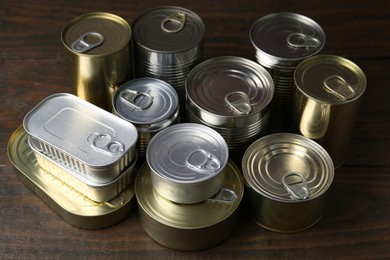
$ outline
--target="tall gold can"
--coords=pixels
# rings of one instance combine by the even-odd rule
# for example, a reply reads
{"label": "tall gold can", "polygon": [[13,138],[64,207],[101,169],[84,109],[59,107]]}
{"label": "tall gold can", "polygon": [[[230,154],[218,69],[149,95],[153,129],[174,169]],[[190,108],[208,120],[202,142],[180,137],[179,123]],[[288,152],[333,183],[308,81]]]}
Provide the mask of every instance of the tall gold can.
{"label": "tall gold can", "polygon": [[132,33],[130,25],[122,18],[114,14],[99,12],[94,12],[81,15],[71,20],[62,30],[61,39],[69,54],[70,70],[72,81],[72,92],[79,97],[100,107],[109,111],[112,111],[112,98],[117,88],[123,83],[133,78],[132,43]]}
{"label": "tall gold can", "polygon": [[324,147],[331,157],[336,168],[343,164],[345,158],[362,94],[364,93],[366,86],[366,78],[363,72],[356,64],[345,58],[333,55],[317,55],[302,62],[298,65],[294,76],[295,86],[293,100],[292,130],[302,135],[315,141]]}

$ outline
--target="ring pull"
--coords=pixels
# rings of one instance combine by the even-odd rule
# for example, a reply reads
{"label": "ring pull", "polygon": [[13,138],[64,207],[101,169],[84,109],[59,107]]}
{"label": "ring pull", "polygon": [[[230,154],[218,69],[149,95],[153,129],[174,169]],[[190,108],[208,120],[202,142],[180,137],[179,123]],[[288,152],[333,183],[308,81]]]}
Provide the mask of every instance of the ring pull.
{"label": "ring pull", "polygon": [[166,17],[161,23],[161,27],[165,32],[170,33],[175,33],[181,31],[184,27],[186,19],[186,16],[184,12],[176,12]]}
{"label": "ring pull", "polygon": [[186,159],[186,165],[191,168],[195,169],[198,171],[206,173],[214,172],[218,171],[221,167],[221,163],[217,157],[211,153],[206,151],[202,149],[197,149],[188,154],[188,155]]}
{"label": "ring pull", "polygon": [[235,201],[238,197],[236,193],[232,190],[227,188],[221,188],[214,196],[208,199],[208,201],[229,203]]}
{"label": "ring pull", "polygon": [[354,98],[356,95],[355,91],[347,81],[341,77],[337,75],[331,75],[324,80],[324,87],[326,91],[341,99],[343,99],[348,100]]}
{"label": "ring pull", "polygon": [[71,46],[72,50],[79,53],[83,53],[99,46],[104,42],[104,38],[102,34],[95,32],[87,32],[73,42]]}
{"label": "ring pull", "polygon": [[95,149],[99,151],[107,153],[113,155],[122,154],[125,150],[124,144],[118,141],[113,140],[112,136],[108,134],[104,134],[94,133],[88,137],[88,140]]}
{"label": "ring pull", "polygon": [[153,96],[150,95],[150,94],[133,90],[123,90],[120,94],[120,96],[121,100],[125,102],[127,104],[138,110],[143,110],[148,108],[152,105],[153,101]]}
{"label": "ring pull", "polygon": [[288,35],[287,42],[291,47],[300,48],[316,48],[320,46],[321,44],[320,40],[314,37],[301,33],[292,33]]}
{"label": "ring pull", "polygon": [[308,198],[310,194],[309,188],[308,188],[306,180],[303,175],[299,173],[293,172],[294,173],[289,173],[283,176],[282,181],[284,188],[289,192],[290,196],[294,199],[300,200],[304,200]]}
{"label": "ring pull", "polygon": [[251,111],[251,106],[249,96],[244,92],[240,91],[237,91],[229,93],[225,96],[225,101],[228,105],[229,107],[233,109],[234,112],[240,115],[245,115],[250,113]]}

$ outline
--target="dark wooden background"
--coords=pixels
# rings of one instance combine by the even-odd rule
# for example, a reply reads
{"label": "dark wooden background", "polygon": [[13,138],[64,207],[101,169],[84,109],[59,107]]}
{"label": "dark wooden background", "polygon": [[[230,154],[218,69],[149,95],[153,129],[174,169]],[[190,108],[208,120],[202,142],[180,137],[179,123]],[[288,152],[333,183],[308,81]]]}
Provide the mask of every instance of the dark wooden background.
{"label": "dark wooden background", "polygon": [[[32,258],[102,258],[185,258],[196,259],[203,258],[224,259],[228,258],[297,259],[332,259],[336,258],[353,259],[390,258],[390,60],[390,1],[370,0],[361,1],[317,0],[267,0],[155,1],[139,0],[113,1],[0,0],[0,191],[0,258]],[[136,212],[113,227],[101,230],[84,230],[76,228],[64,221],[32,192],[21,183],[7,156],[7,143],[11,134],[22,122],[24,115],[44,98],[54,93],[70,91],[69,69],[60,37],[63,26],[71,19],[81,14],[94,11],[110,12],[118,15],[131,23],[136,16],[149,7],[175,5],[190,9],[202,17],[207,29],[204,41],[204,59],[228,54],[250,58],[249,28],[258,18],[271,13],[285,11],[303,14],[318,22],[324,29],[327,39],[323,53],[339,55],[351,60],[360,66],[367,76],[368,86],[363,98],[345,164],[337,170],[332,190],[326,205],[323,217],[316,225],[305,231],[292,234],[281,234],[262,229],[250,220],[243,212],[233,233],[225,242],[207,250],[192,252],[179,252],[161,246],[150,239],[143,231]]]}

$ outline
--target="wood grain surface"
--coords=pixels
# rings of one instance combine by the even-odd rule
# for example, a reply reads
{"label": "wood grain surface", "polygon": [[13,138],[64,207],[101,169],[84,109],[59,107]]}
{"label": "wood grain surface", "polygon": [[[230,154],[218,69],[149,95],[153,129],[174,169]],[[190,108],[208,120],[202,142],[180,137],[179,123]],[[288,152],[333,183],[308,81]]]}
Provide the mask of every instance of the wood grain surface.
{"label": "wood grain surface", "polygon": [[[121,0],[115,1],[1,0],[0,5],[0,258],[50,258],[174,259],[380,259],[390,259],[390,25],[390,2],[385,0],[342,1],[330,0],[273,1],[269,0],[157,1],[145,1]],[[338,55],[350,59],[362,68],[367,78],[367,89],[362,98],[357,119],[344,165],[338,169],[327,201],[322,219],[307,231],[290,234],[284,234],[268,231],[258,226],[242,211],[238,222],[231,236],[221,244],[206,250],[191,252],[182,252],[163,247],[152,240],[144,233],[136,210],[118,224],[102,230],[83,230],[68,224],[21,182],[7,155],[7,143],[14,130],[21,125],[24,115],[44,98],[56,92],[70,92],[69,65],[66,58],[66,52],[61,42],[61,30],[68,21],[81,14],[96,11],[110,12],[119,15],[131,24],[135,17],[148,8],[166,5],[182,6],[196,12],[203,20],[206,26],[204,42],[204,59],[225,55],[251,58],[251,44],[249,38],[249,29],[255,21],[265,15],[276,12],[294,12],[308,16],[320,24],[326,35],[326,43],[322,53]]]}

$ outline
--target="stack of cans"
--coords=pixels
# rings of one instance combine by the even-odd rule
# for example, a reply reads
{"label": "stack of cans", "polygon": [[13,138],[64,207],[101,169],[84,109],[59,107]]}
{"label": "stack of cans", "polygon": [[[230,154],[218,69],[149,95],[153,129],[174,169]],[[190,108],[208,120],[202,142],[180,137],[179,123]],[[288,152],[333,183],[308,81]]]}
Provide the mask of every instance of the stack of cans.
{"label": "stack of cans", "polygon": [[204,124],[214,129],[224,137],[232,154],[237,153],[241,154],[253,141],[266,133],[268,125],[270,103],[273,97],[274,89],[273,81],[269,73],[260,65],[250,60],[240,57],[224,56],[207,60],[198,65],[193,69],[188,77],[186,84],[187,112],[187,117],[190,122]]}
{"label": "stack of cans", "polygon": [[24,121],[24,128],[28,135],[28,144],[33,151],[40,167],[47,171],[60,180],[92,200],[98,202],[103,202],[114,198],[130,184],[134,178],[137,155],[135,147],[138,136],[136,128],[130,123],[102,109],[71,94],[55,94],[45,99],[26,115]]}
{"label": "stack of cans", "polygon": [[114,96],[113,101],[113,109],[115,114],[132,123],[137,128],[138,134],[137,148],[139,162],[144,161],[147,146],[150,140],[156,133],[169,126],[179,121],[179,110],[178,97],[174,88],[167,83],[161,80],[153,78],[138,78],[125,83],[118,90]]}
{"label": "stack of cans", "polygon": [[283,132],[288,130],[289,119],[288,119],[291,103],[292,91],[294,84],[294,70],[301,61],[316,54],[321,51],[325,43],[325,35],[323,30],[316,22],[309,18],[299,14],[291,13],[274,13],[261,18],[254,23],[250,30],[250,39],[253,47],[255,60],[269,71],[274,81],[275,87],[275,93],[271,108],[270,130],[277,132]]}
{"label": "stack of cans", "polygon": [[243,183],[240,172],[236,166],[228,160],[228,147],[222,136],[212,129],[204,125],[189,123],[184,123],[171,126],[157,133],[151,140],[147,149],[146,156],[147,163],[144,164],[138,173],[136,181],[136,194],[141,222],[146,233],[157,242],[171,248],[183,250],[192,250],[203,249],[217,244],[223,240],[230,234],[237,214],[237,210],[243,195]]}
{"label": "stack of cans", "polygon": [[205,27],[201,18],[193,12],[184,8],[178,7],[169,6],[153,8],[144,12],[136,18],[132,24],[134,43],[135,77],[149,77],[158,78],[165,81],[174,87],[178,94],[182,109],[185,105],[185,81],[192,68],[198,64],[201,58],[202,52],[202,43],[205,31]]}

